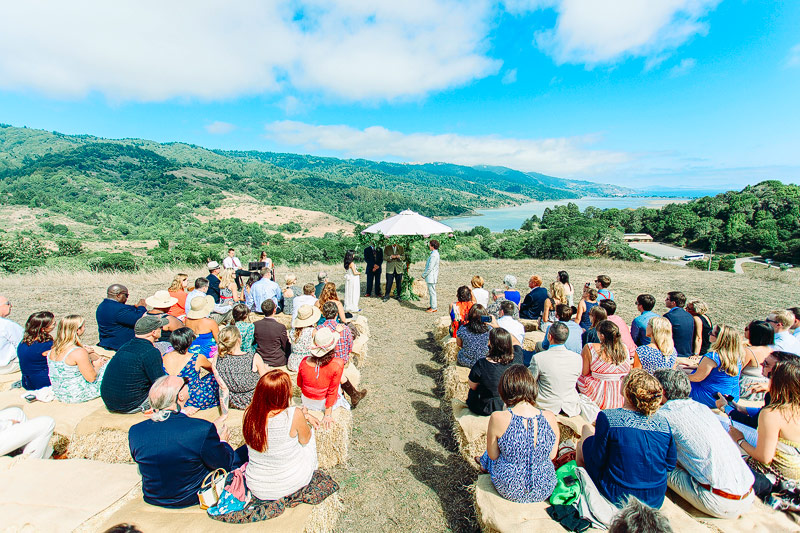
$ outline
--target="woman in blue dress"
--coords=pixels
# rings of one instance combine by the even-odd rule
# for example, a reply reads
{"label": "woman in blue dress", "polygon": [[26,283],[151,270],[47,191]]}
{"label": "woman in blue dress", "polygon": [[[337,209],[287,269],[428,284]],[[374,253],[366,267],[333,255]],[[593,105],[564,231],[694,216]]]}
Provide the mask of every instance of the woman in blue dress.
{"label": "woman in blue dress", "polygon": [[184,378],[189,388],[190,396],[184,409],[187,414],[219,405],[219,388],[212,364],[202,352],[200,346],[195,343],[195,334],[189,327],[183,327],[173,332],[170,338],[174,350],[162,356],[164,369],[167,374]]}
{"label": "woman in blue dress", "polygon": [[733,396],[734,401],[739,401],[740,397],[739,379],[743,366],[759,366],[752,354],[745,351],[743,339],[740,333],[731,326],[723,325],[714,327],[709,337],[712,342],[709,352],[704,355],[693,374],[688,375],[692,386],[691,399],[704,404],[713,410],[716,406],[717,394]]}
{"label": "woman in blue dress", "polygon": [[651,339],[650,343],[646,345],[638,346],[634,355],[634,368],[642,368],[648,372],[652,373],[660,369],[671,369],[675,367],[677,362],[677,353],[675,349],[672,334],[672,324],[665,318],[656,316],[649,320],[646,327],[646,336]]}
{"label": "woman in blue dress", "polygon": [[552,459],[556,456],[559,439],[558,424],[554,414],[535,407],[538,390],[537,381],[526,366],[517,364],[511,366],[504,372],[499,385],[499,393],[509,410],[495,412],[490,416],[487,437],[487,451],[480,457],[476,459],[489,475],[496,490],[503,497],[511,501],[522,503],[540,502],[549,498],[556,484],[556,476]]}

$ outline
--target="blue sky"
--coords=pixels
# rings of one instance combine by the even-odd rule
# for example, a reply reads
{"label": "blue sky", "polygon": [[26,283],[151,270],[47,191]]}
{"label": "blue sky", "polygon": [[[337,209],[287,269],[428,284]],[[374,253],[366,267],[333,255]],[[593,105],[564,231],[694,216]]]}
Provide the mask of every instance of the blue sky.
{"label": "blue sky", "polygon": [[77,134],[187,142],[213,148],[270,150],[397,161],[503,165],[517,169],[639,187],[736,188],[768,178],[800,183],[800,2],[741,0],[507,0],[503,2],[439,0],[237,2],[226,5],[205,0],[164,2],[78,0],[67,3],[33,1],[5,7],[0,23],[0,122]]}

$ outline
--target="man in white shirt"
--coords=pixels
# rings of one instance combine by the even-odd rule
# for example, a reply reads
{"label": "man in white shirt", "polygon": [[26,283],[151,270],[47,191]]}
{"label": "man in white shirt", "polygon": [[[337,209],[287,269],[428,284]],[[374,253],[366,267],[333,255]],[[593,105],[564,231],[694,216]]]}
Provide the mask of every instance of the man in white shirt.
{"label": "man in white shirt", "polygon": [[241,290],[243,277],[250,277],[251,272],[243,269],[240,259],[236,257],[234,248],[230,248],[228,251],[228,255],[223,259],[223,268],[234,270],[236,284],[238,289]]}
{"label": "man in white shirt", "polygon": [[792,312],[787,310],[773,310],[766,319],[773,327],[775,331],[773,349],[776,351],[782,351],[800,355],[800,339],[792,335],[789,330],[794,323],[794,316]]}
{"label": "man in white shirt", "polygon": [[315,289],[315,285],[312,283],[308,283],[303,286],[303,294],[294,298],[293,302],[292,315],[292,323],[295,319],[299,309],[302,305],[309,305],[313,306],[317,301],[317,299],[314,295]]}
{"label": "man in white shirt", "polygon": [[525,331],[522,323],[514,319],[513,316],[516,306],[511,300],[506,300],[501,303],[499,315],[500,313],[500,317],[497,321],[498,326],[505,329],[522,345],[524,341]]}
{"label": "man in white shirt", "polygon": [[7,297],[0,295],[0,374],[9,374],[19,370],[19,364],[17,358],[17,347],[23,336],[24,331],[21,326],[7,318],[10,314],[12,308],[12,304]]}
{"label": "man in white shirt", "polygon": [[576,387],[577,381],[582,371],[583,361],[581,356],[565,347],[565,343],[570,335],[569,327],[563,322],[556,322],[551,325],[548,331],[549,348],[534,355],[534,360],[539,372],[539,393],[537,397],[537,405],[542,409],[547,409],[558,415],[562,411],[568,416],[575,416],[580,414],[579,396]]}
{"label": "man in white shirt", "polygon": [[191,302],[194,298],[201,297],[205,297],[208,291],[209,283],[206,278],[199,277],[195,279],[194,285],[195,289],[189,292],[185,301],[185,308],[187,312],[191,309]]}

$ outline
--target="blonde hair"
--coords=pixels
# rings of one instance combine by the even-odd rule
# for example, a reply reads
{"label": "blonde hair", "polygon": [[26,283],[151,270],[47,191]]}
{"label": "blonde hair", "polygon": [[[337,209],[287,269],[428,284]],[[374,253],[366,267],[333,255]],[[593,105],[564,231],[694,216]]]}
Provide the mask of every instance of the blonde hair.
{"label": "blonde hair", "polygon": [[222,358],[230,354],[233,350],[237,343],[241,344],[242,338],[239,329],[234,325],[222,328],[219,333],[217,343],[218,350],[217,357]]}
{"label": "blonde hair", "polygon": [[744,355],[744,343],[741,335],[735,328],[723,324],[719,329],[716,341],[711,345],[710,350],[717,353],[720,359],[719,371],[720,370],[731,376],[736,376],[740,373],[739,365],[743,359]]}
{"label": "blonde hair", "polygon": [[638,368],[631,370],[624,380],[623,385],[623,392],[624,396],[635,410],[649,417],[656,412],[661,404],[663,390],[659,381],[652,375],[643,369]]}
{"label": "blonde hair", "polygon": [[794,321],[794,316],[792,312],[787,310],[775,310],[771,312],[768,315],[774,317],[774,321],[778,323],[783,325],[784,328],[789,328],[793,325]]}
{"label": "blonde hair", "polygon": [[672,334],[672,325],[670,321],[663,317],[654,317],[647,323],[650,325],[652,333],[652,340],[653,342],[661,352],[665,358],[671,356],[675,349]]}
{"label": "blonde hair", "polygon": [[173,279],[167,291],[179,291],[184,289],[182,285],[183,281],[188,280],[188,275],[181,273],[177,273]]}
{"label": "blonde hair", "polygon": [[290,286],[296,284],[297,280],[297,276],[294,274],[287,274],[285,277],[285,282],[287,286]]}
{"label": "blonde hair", "polygon": [[479,288],[483,287],[484,283],[484,279],[480,276],[478,275],[474,275],[471,280],[471,284],[473,288]]}
{"label": "blonde hair", "polygon": [[551,297],[557,302],[555,303],[568,304],[567,292],[564,284],[558,281],[551,283],[550,288]]}
{"label": "blonde hair", "polygon": [[52,348],[52,352],[55,356],[59,356],[61,351],[68,346],[73,345],[80,347],[84,347],[78,335],[78,330],[85,325],[85,319],[80,315],[67,315],[59,321]]}
{"label": "blonde hair", "polygon": [[695,300],[688,303],[694,310],[697,315],[706,315],[708,312],[708,305],[703,301]]}
{"label": "blonde hair", "polygon": [[224,288],[229,286],[232,283],[234,283],[235,277],[235,272],[233,269],[229,269],[225,268],[227,269],[223,269],[220,275],[220,286]]}

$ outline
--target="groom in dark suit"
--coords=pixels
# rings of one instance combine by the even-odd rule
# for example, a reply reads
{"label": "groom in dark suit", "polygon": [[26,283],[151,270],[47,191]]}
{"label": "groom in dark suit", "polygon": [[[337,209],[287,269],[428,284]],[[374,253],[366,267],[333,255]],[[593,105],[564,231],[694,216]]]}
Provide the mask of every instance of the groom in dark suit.
{"label": "groom in dark suit", "polygon": [[375,287],[375,297],[381,297],[380,279],[382,271],[383,255],[383,251],[371,244],[364,249],[364,258],[366,262],[366,274],[367,278],[366,291],[367,298],[372,295],[373,282]]}

